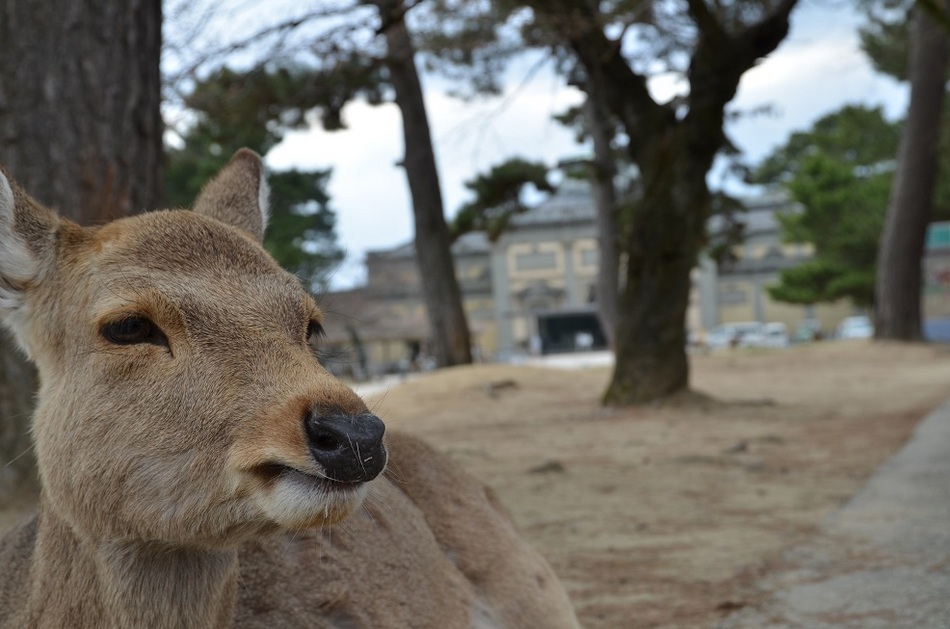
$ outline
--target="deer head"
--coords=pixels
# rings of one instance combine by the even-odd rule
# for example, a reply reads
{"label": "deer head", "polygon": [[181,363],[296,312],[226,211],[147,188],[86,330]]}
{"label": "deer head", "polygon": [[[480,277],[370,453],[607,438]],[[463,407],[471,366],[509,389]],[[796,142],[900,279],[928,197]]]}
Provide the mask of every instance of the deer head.
{"label": "deer head", "polygon": [[294,276],[281,269],[259,244],[267,221],[265,174],[259,156],[243,149],[201,193],[193,210],[154,211],[93,228],[78,226],[37,203],[0,172],[0,317],[40,371],[41,389],[33,429],[45,501],[80,537],[142,540],[206,548],[227,548],[266,530],[317,526],[341,519],[359,504],[370,481],[384,469],[383,425],[351,390],[320,367],[309,342],[320,333],[322,313]]}

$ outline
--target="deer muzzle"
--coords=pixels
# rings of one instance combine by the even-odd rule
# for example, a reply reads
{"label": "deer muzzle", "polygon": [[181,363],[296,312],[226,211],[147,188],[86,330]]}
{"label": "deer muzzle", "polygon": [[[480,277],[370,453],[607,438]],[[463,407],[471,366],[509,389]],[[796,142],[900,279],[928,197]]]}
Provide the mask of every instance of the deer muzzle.
{"label": "deer muzzle", "polygon": [[317,463],[322,466],[328,480],[340,483],[359,483],[371,480],[380,474],[386,466],[387,454],[382,441],[386,426],[378,417],[369,413],[355,415],[339,412],[323,414],[313,412],[304,420],[310,454]]}

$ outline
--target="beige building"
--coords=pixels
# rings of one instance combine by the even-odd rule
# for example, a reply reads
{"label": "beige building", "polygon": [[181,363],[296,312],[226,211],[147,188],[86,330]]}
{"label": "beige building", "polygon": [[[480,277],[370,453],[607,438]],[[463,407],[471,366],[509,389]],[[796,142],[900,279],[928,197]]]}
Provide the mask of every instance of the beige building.
{"label": "beige building", "polygon": [[[339,374],[359,377],[384,373],[403,372],[426,367],[430,328],[422,295],[421,280],[412,242],[391,249],[368,252],[366,260],[367,284],[363,287],[348,291],[332,292],[322,296],[320,305],[326,312],[325,363]],[[472,233],[459,238],[451,248],[476,355],[493,356],[497,335],[493,313],[490,265],[490,243],[483,233]]]}
{"label": "beige building", "polygon": [[494,354],[501,360],[517,354],[554,352],[607,347],[597,316],[596,295],[597,270],[599,261],[594,209],[587,185],[571,182],[562,186],[557,194],[530,210],[513,218],[508,228],[491,249],[493,311],[498,333]]}
{"label": "beige building", "polygon": [[[571,182],[542,204],[513,218],[508,230],[494,243],[480,233],[467,234],[454,243],[452,249],[476,355],[488,360],[534,353],[547,353],[603,348],[606,344],[597,316],[595,287],[599,260],[593,203],[587,185]],[[370,252],[366,257],[367,283],[363,288],[324,295],[321,304],[327,312],[326,364],[340,373],[369,374],[404,371],[425,365],[429,328],[421,292],[421,282],[411,242],[392,249]],[[733,250],[734,262],[720,267],[704,257],[693,274],[694,285],[686,325],[700,334],[722,323],[749,321],[785,323],[792,332],[805,322],[818,323],[825,334],[830,334],[841,320],[856,312],[849,302],[802,307],[773,301],[766,288],[778,282],[780,272],[812,257],[812,246],[782,244],[778,215],[799,210],[781,196],[746,199],[747,210],[737,217],[744,226],[744,243]],[[924,308],[928,318],[950,318],[950,222],[931,227],[925,266]],[[709,224],[712,231],[721,228],[716,218]]]}

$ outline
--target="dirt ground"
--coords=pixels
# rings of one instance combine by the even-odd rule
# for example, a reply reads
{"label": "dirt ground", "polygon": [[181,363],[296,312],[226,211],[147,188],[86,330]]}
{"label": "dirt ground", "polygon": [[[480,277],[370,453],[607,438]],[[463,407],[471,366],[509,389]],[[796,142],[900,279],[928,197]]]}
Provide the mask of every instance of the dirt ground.
{"label": "dirt ground", "polygon": [[610,374],[606,368],[573,371],[494,365],[457,368],[426,375],[371,399],[371,405],[389,426],[424,436],[497,491],[528,539],[549,559],[568,587],[583,625],[589,629],[643,627],[712,627],[730,611],[754,601],[756,581],[766,574],[785,548],[805,538],[824,517],[859,489],[872,470],[900,447],[926,413],[950,396],[950,349],[855,342],[818,344],[777,351],[744,351],[693,357],[694,388],[713,397],[712,402],[692,399],[660,407],[625,410],[601,409],[597,402]]}
{"label": "dirt ground", "polygon": [[[693,385],[712,399],[691,398],[663,406],[625,410],[602,409],[597,402],[610,374],[607,368],[572,370],[490,365],[449,369],[421,376],[367,400],[389,426],[423,436],[497,491],[530,542],[549,559],[566,584],[586,628],[712,627],[728,612],[756,600],[754,584],[776,564],[783,549],[807,537],[828,513],[850,497],[876,466],[902,446],[921,417],[950,396],[950,348],[854,343],[819,344],[772,351],[743,350],[692,358]],[[15,514],[0,514],[0,531]]]}

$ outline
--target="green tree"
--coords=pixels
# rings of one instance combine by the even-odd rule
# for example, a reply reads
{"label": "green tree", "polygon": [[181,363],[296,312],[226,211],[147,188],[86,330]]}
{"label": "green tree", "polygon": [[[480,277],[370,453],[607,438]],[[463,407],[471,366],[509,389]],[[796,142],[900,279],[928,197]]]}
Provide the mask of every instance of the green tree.
{"label": "green tree", "polygon": [[801,208],[801,212],[779,216],[785,242],[810,243],[815,249],[814,259],[797,267],[783,271],[778,285],[769,289],[773,298],[793,303],[809,304],[851,298],[857,306],[868,307],[874,304],[875,264],[901,129],[901,124],[886,120],[881,109],[849,105],[816,121],[809,130],[793,133],[785,144],[774,151],[752,172],[751,182],[785,188]]}
{"label": "green tree", "polygon": [[799,172],[786,184],[793,199],[803,206],[801,213],[780,216],[784,241],[814,245],[815,258],[799,266],[781,272],[779,285],[768,288],[773,298],[793,303],[808,304],[819,302],[832,302],[842,298],[849,298],[859,307],[871,307],[874,301],[875,263],[881,230],[883,226],[891,180],[891,171],[856,173],[853,166],[822,153],[807,155],[802,161]]}
{"label": "green tree", "polygon": [[[180,146],[168,147],[167,193],[172,205],[189,206],[203,184],[226,163],[237,149],[245,146],[264,155],[282,139],[285,129],[303,126],[307,105],[303,103],[304,94],[313,89],[304,73],[284,68],[240,73],[223,67],[196,85],[183,101],[192,119],[179,134]],[[270,194],[270,220],[264,244],[277,261],[316,290],[324,289],[331,273],[344,256],[336,241],[336,215],[330,207],[326,187],[331,173],[327,170],[312,171],[288,170],[269,174]]]}
{"label": "green tree", "polygon": [[525,187],[532,186],[540,192],[553,192],[554,188],[548,181],[548,169],[544,164],[517,158],[511,158],[491,168],[488,173],[478,175],[464,184],[473,193],[475,198],[461,207],[454,218],[451,225],[452,237],[456,238],[470,231],[484,231],[492,241],[497,240],[507,228],[512,217],[527,210],[522,198]]}
{"label": "green tree", "polygon": [[892,172],[900,137],[901,125],[887,120],[881,108],[858,105],[845,105],[839,110],[823,116],[814,122],[809,129],[792,133],[784,144],[775,149],[754,168],[749,177],[750,183],[778,186],[801,175],[804,162],[808,157],[819,154],[853,168],[856,176],[873,171],[887,170]]}

